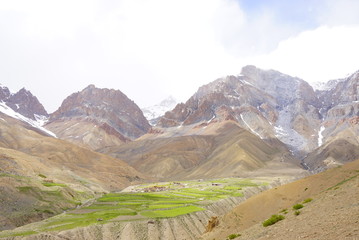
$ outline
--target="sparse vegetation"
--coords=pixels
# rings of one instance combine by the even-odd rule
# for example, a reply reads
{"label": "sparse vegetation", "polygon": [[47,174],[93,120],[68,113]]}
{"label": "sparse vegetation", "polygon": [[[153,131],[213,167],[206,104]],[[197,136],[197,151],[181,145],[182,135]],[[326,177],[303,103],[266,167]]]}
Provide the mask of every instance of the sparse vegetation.
{"label": "sparse vegetation", "polygon": [[304,200],[303,203],[304,204],[311,202],[313,199],[312,198],[308,198]]}
{"label": "sparse vegetation", "polygon": [[288,209],[283,209],[279,212],[282,213],[287,214],[288,213]]}
{"label": "sparse vegetation", "polygon": [[68,185],[58,183],[48,182],[43,182],[42,184],[47,187],[51,187],[56,186],[65,187]]}
{"label": "sparse vegetation", "polygon": [[300,215],[301,211],[297,210],[294,212],[294,216],[295,214],[296,216]]}
{"label": "sparse vegetation", "polygon": [[39,177],[44,178],[48,178],[46,176],[40,173],[41,174],[38,174]]}
{"label": "sparse vegetation", "polygon": [[304,207],[302,204],[295,204],[294,206],[293,204],[293,209],[296,210],[298,210]]}
{"label": "sparse vegetation", "polygon": [[286,218],[282,215],[272,215],[269,219],[265,220],[262,224],[265,228],[266,227],[274,224],[277,223],[277,222],[282,220]]}
{"label": "sparse vegetation", "polygon": [[226,238],[229,240],[235,239],[236,238],[242,235],[240,234],[231,234]]}
{"label": "sparse vegetation", "polygon": [[144,211],[140,214],[143,216],[153,218],[162,218],[175,217],[181,215],[187,214],[193,212],[206,210],[204,208],[196,206],[186,206],[184,207],[179,207],[171,209],[165,210],[148,211]]}
{"label": "sparse vegetation", "polygon": [[333,186],[327,189],[328,190],[334,189],[334,190],[339,188],[339,186],[355,178],[359,176],[359,174],[355,175],[349,178],[344,180]]}

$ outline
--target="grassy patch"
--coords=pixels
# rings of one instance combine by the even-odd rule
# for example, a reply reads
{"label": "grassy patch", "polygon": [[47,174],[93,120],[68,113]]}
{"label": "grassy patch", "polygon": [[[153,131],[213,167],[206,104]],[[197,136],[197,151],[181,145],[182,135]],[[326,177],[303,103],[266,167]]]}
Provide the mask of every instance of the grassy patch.
{"label": "grassy patch", "polygon": [[277,222],[282,220],[286,218],[282,215],[272,215],[269,219],[265,220],[262,224],[265,228],[266,227],[274,224],[277,223]]}
{"label": "grassy patch", "polygon": [[240,234],[231,234],[226,238],[229,240],[235,239],[236,238],[242,235]]}
{"label": "grassy patch", "polygon": [[25,193],[33,190],[35,188],[31,186],[20,186],[22,187],[17,187],[17,188],[20,192],[24,192]]}
{"label": "grassy patch", "polygon": [[242,190],[242,187],[240,187],[235,185],[233,186],[225,186],[224,189],[227,190]]}
{"label": "grassy patch", "polygon": [[282,213],[287,214],[288,213],[288,209],[283,209],[279,212]]}
{"label": "grassy patch", "polygon": [[0,236],[1,238],[10,237],[22,236],[26,236],[31,235],[36,233],[38,232],[32,231],[23,231],[19,232],[15,232],[3,235]]}
{"label": "grassy patch", "polygon": [[67,185],[58,183],[48,182],[44,182],[41,184],[47,187],[59,186],[62,187],[67,187]]}
{"label": "grassy patch", "polygon": [[175,217],[181,215],[187,214],[193,212],[206,210],[204,208],[196,206],[184,206],[186,207],[182,207],[166,210],[149,211],[145,211],[140,214],[143,216],[153,218],[162,218]]}
{"label": "grassy patch", "polygon": [[303,203],[304,204],[311,202],[313,199],[312,198],[308,198],[304,200]]}
{"label": "grassy patch", "polygon": [[301,211],[297,210],[294,212],[295,217],[296,216],[300,215]]}
{"label": "grassy patch", "polygon": [[66,214],[55,218],[44,226],[43,231],[57,231],[70,229],[79,227],[88,226],[88,225],[101,222],[102,223],[122,215],[136,215],[137,213],[131,210],[121,209],[119,210],[110,210],[95,212],[79,214]]}
{"label": "grassy patch", "polygon": [[298,210],[304,207],[302,204],[295,204],[294,206],[293,204],[293,209],[296,210]]}
{"label": "grassy patch", "polygon": [[185,205],[181,204],[152,204],[154,205],[149,205],[148,208],[149,210],[156,209],[164,209],[171,208],[182,207]]}

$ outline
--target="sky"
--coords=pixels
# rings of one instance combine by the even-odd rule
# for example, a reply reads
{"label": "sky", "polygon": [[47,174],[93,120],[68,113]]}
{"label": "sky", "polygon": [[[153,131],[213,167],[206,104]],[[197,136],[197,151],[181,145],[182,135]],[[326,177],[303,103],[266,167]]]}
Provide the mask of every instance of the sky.
{"label": "sky", "polygon": [[221,77],[240,74],[241,68],[246,65],[253,65],[265,69],[274,69],[310,82],[326,81],[347,76],[359,69],[359,1],[354,0],[174,0],[12,0],[0,0],[0,83],[8,87],[13,93],[24,87],[32,92],[50,113],[56,110],[67,96],[84,88],[90,84],[94,84],[98,87],[119,89],[141,107],[154,105],[170,95],[181,101],[186,101],[201,86]]}

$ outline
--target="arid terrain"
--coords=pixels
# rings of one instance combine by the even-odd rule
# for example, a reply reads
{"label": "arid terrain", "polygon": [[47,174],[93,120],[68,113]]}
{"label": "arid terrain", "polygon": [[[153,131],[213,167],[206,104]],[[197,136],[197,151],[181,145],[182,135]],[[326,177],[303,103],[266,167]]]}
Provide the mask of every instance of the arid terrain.
{"label": "arid terrain", "polygon": [[[358,71],[345,78],[329,82],[324,88],[315,90],[304,80],[272,70],[263,70],[253,66],[245,66],[239,76],[227,76],[202,86],[186,102],[175,105],[173,99],[146,109],[146,115],[154,119],[146,119],[141,109],[120,90],[98,88],[92,85],[67,97],[58,110],[49,114],[34,95],[25,89],[13,94],[3,85],[0,89],[0,239],[100,239],[163,240],[196,239],[358,239],[358,224],[359,128],[358,114],[359,110]],[[174,107],[165,112],[167,105]]]}
{"label": "arid terrain", "polygon": [[[264,192],[252,197],[234,208],[231,212],[220,218],[220,224],[213,231],[202,236],[202,239],[224,239],[229,235],[235,233],[242,234],[238,239],[354,239],[359,238],[358,223],[359,206],[357,202],[359,195],[359,160],[322,172]],[[285,219],[271,226],[263,227],[262,222],[274,214],[281,214],[285,216]],[[294,214],[293,206],[310,198],[312,201],[305,203],[298,216]]]}

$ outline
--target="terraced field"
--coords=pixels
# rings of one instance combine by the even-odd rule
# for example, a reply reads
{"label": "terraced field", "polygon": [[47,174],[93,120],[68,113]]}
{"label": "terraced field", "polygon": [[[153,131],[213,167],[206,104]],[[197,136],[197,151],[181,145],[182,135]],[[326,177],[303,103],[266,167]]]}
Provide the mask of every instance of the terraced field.
{"label": "terraced field", "polygon": [[250,187],[256,187],[267,183],[253,180],[233,178],[205,181],[202,180],[177,182],[155,183],[129,187],[122,192],[106,194],[94,201],[91,205],[75,209],[32,225],[32,227],[23,226],[21,231],[0,233],[0,237],[19,235],[27,235],[41,232],[58,231],[87,226],[93,224],[103,224],[108,222],[125,221],[144,219],[152,220],[150,219],[170,218],[194,212],[206,210],[206,207],[222,199],[233,197],[239,197],[243,196],[242,189]]}

